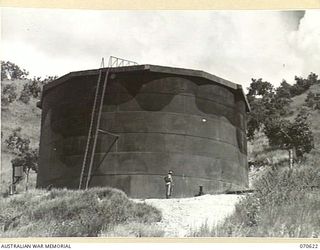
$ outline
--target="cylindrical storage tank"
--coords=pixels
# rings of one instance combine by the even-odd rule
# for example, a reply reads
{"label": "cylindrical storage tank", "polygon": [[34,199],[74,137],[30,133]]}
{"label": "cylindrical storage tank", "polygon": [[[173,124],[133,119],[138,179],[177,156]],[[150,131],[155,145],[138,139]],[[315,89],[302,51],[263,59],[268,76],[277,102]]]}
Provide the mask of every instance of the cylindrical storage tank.
{"label": "cylindrical storage tank", "polygon": [[[199,186],[203,186],[203,193],[218,193],[245,189],[248,184],[248,177],[246,139],[246,113],[249,108],[240,86],[204,72],[191,70],[148,65],[142,65],[110,69],[102,111],[100,128],[120,136],[103,160],[104,155],[114,140],[115,136],[99,133],[94,159],[91,186],[111,186],[125,191],[130,197],[143,198],[165,198],[165,185],[164,178],[169,170],[173,170],[173,197],[188,197],[196,195],[199,191]],[[37,180],[37,187],[46,187],[50,185],[57,187],[78,188],[83,159],[86,145],[95,90],[99,74],[97,70],[70,73],[45,86],[41,102],[42,115],[39,170]],[[100,167],[96,168],[102,160]]]}

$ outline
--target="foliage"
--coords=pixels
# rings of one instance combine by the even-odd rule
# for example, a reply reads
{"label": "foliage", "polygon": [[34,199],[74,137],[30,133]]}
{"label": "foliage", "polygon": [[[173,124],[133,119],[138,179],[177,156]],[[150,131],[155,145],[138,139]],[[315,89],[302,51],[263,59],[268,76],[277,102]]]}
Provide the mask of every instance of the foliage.
{"label": "foliage", "polygon": [[28,175],[31,169],[32,170],[35,172],[39,171],[38,170],[38,149],[29,149],[29,150],[19,154],[18,156],[11,161],[13,167],[20,166],[22,167],[24,172]]}
{"label": "foliage", "polygon": [[19,128],[14,129],[7,139],[6,138],[5,143],[10,150],[12,150],[13,153],[17,155],[17,156],[12,159],[11,162],[13,168],[18,166],[22,168],[24,172],[27,176],[27,181],[28,183],[28,179],[30,170],[37,172],[38,168],[38,149],[34,149],[30,148],[30,140],[27,138],[23,138],[21,134],[21,127],[17,127]]}
{"label": "foliage", "polygon": [[283,98],[290,99],[291,97],[290,88],[291,90],[291,85],[285,80],[283,80],[280,85],[276,90],[276,91],[277,98]]}
{"label": "foliage", "polygon": [[21,134],[21,127],[17,127],[19,128],[14,129],[7,139],[5,141],[6,146],[16,154],[24,153],[28,151],[30,146],[30,140],[27,138],[23,138]]}
{"label": "foliage", "polygon": [[262,81],[261,77],[260,79],[256,80],[257,79],[253,79],[248,90],[247,98],[251,107],[251,111],[248,115],[247,126],[248,130],[247,134],[249,139],[253,139],[254,132],[260,129],[264,122],[265,117],[267,112],[267,105],[270,101],[274,93],[273,86],[268,82]]}
{"label": "foliage", "polygon": [[28,82],[24,84],[23,89],[21,92],[19,99],[21,101],[26,104],[29,102],[31,97],[38,98],[40,95],[41,91],[41,87],[35,79],[32,79],[34,80]]}
{"label": "foliage", "polygon": [[303,108],[298,114],[293,122],[286,120],[280,118],[280,117],[269,119],[265,122],[264,132],[267,137],[269,141],[270,146],[277,148],[284,149],[295,149],[297,157],[301,158],[305,153],[309,153],[312,149],[314,147],[312,131],[308,119],[309,114]]}
{"label": "foliage", "polygon": [[31,80],[24,84],[23,89],[21,92],[19,99],[21,101],[26,104],[30,101],[31,97],[35,98],[39,98],[41,94],[42,90],[42,86],[56,79],[58,77],[56,76],[51,76],[47,77],[42,80],[41,77],[35,77]]}
{"label": "foliage", "polygon": [[[66,236],[71,237],[82,236],[80,237],[107,235],[111,233],[115,236],[119,236],[114,229],[117,226],[134,224],[139,225],[143,224],[157,235],[148,235],[156,237],[159,233],[154,223],[161,220],[161,212],[155,208],[143,203],[141,204],[130,201],[123,191],[110,188],[93,188],[85,191],[76,191],[56,189],[49,191],[39,190],[26,192],[23,196],[18,195],[0,200],[0,230],[3,228],[2,232],[0,231],[0,236],[9,237],[39,237],[43,236],[60,237]],[[137,236],[141,235],[141,228],[135,228],[131,227],[132,235]],[[141,209],[146,213],[143,215],[139,212]]]}
{"label": "foliage", "polygon": [[320,94],[316,94],[310,91],[307,96],[305,100],[305,105],[308,107],[312,108],[314,110],[320,110]]}
{"label": "foliage", "polygon": [[251,107],[251,111],[248,115],[247,126],[247,135],[249,140],[252,140],[256,131],[259,131],[266,123],[268,119],[272,119],[278,116],[287,114],[288,106],[291,101],[291,99],[285,94],[287,86],[283,80],[281,87],[276,90],[280,92],[276,92],[272,84],[261,79],[253,79],[248,90],[247,98]]}
{"label": "foliage", "polygon": [[261,96],[262,98],[268,96],[272,96],[274,93],[274,89],[271,83],[264,81],[263,82],[261,78],[257,80],[253,78],[249,88],[248,89],[248,98],[253,97],[257,97]]}
{"label": "foliage", "polygon": [[36,82],[37,80],[40,84],[42,86],[47,84],[54,80],[55,80],[59,77],[57,76],[46,76],[42,81],[42,79],[38,77],[37,79],[36,77]]}
{"label": "foliage", "polygon": [[[294,122],[287,121],[283,118],[289,113],[289,105],[291,101],[291,96],[302,93],[314,84],[319,84],[318,76],[314,73],[310,73],[307,79],[296,77],[296,84],[292,86],[288,84],[284,79],[275,91],[271,84],[260,79],[257,80],[253,79],[248,90],[247,97],[251,107],[251,111],[248,115],[247,128],[247,135],[249,140],[253,140],[255,132],[262,130],[268,138],[270,146],[282,149],[295,149],[297,157],[301,157],[306,153],[310,152],[313,147],[313,138],[307,114],[304,109],[299,113]],[[309,103],[312,102],[310,94],[309,97]]]}
{"label": "foliage", "polygon": [[292,125],[288,120],[284,120],[279,117],[275,118],[277,119],[271,118],[270,118],[266,121],[264,129],[264,132],[267,137],[269,141],[270,146],[275,147],[273,148],[287,149],[291,149],[291,139],[290,126]]}
{"label": "foliage", "polygon": [[291,97],[290,91],[291,85],[289,84],[284,80],[283,80],[280,85],[276,90],[276,94],[274,98],[275,106],[276,109],[278,109],[279,113],[281,116],[289,114],[289,104],[292,102]]}
{"label": "foliage", "polygon": [[[289,105],[291,101],[291,97],[302,94],[307,90],[313,85],[320,84],[320,80],[316,74],[311,72],[306,79],[296,76],[295,79],[296,83],[292,86],[283,80],[278,88],[274,89],[273,85],[267,81],[263,81],[261,78],[257,80],[253,78],[248,90],[247,98],[251,107],[251,111],[248,115],[247,126],[247,135],[249,140],[252,140],[256,131],[258,131],[266,125],[267,119],[271,120],[280,116],[285,116],[289,114]],[[312,106],[312,103],[308,104]]]}
{"label": "foliage", "polygon": [[292,145],[294,149],[295,147],[297,157],[302,157],[305,153],[309,153],[314,147],[313,133],[312,132],[310,124],[308,120],[309,113],[302,109],[298,114],[290,128],[290,132],[292,139]]}
{"label": "foliage", "polygon": [[295,96],[299,95],[303,93],[310,88],[310,86],[318,84],[320,84],[320,78],[318,81],[318,75],[315,75],[317,74],[311,72],[305,80],[304,78],[295,76],[295,79],[296,83],[292,86],[290,90],[291,96]]}
{"label": "foliage", "polygon": [[1,103],[3,106],[7,106],[8,105],[14,101],[15,101],[17,97],[16,88],[17,87],[12,84],[2,84],[1,87],[2,87],[1,94]]}
{"label": "foliage", "polygon": [[5,61],[1,61],[1,80],[6,80],[10,79],[12,80],[21,79],[25,79],[28,75],[29,73],[24,69],[20,69],[20,67],[13,63],[9,61],[3,62]]}

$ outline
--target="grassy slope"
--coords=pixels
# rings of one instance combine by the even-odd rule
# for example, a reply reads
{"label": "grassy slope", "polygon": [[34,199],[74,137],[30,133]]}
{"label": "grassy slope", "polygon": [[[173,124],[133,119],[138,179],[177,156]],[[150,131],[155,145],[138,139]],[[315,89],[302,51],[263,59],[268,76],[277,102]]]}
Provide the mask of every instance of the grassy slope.
{"label": "grassy slope", "polygon": [[155,208],[144,203],[136,203],[128,199],[125,193],[119,190],[110,188],[93,188],[87,191],[58,190],[54,189],[50,191],[40,190],[35,190],[2,199],[0,199],[0,237],[39,237],[48,236],[52,237],[101,236],[128,236],[133,237],[156,236],[163,236],[163,231],[157,227],[156,223],[161,220],[161,212]]}
{"label": "grassy slope", "polygon": [[[31,98],[30,102],[27,105],[19,101],[15,101],[7,107],[2,107],[1,114],[1,129],[3,136],[1,143],[1,167],[0,169],[1,173],[0,188],[0,192],[5,192],[11,182],[11,159],[15,157],[15,155],[7,149],[3,142],[14,129],[19,127],[23,128],[21,132],[23,137],[29,138],[31,142],[31,147],[35,148],[39,146],[40,131],[40,127],[41,111],[36,105],[37,100]],[[23,85],[28,80],[17,80],[15,81],[3,81],[3,84],[14,84],[17,88],[18,98],[23,86]],[[31,173],[30,178],[31,187],[35,185],[35,174]],[[18,190],[22,190],[24,185],[24,181],[19,185]]]}

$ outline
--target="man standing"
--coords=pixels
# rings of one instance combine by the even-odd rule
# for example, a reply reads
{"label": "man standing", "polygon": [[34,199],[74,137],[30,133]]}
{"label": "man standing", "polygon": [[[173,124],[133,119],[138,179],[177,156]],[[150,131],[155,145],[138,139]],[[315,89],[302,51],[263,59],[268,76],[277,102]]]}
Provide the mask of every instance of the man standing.
{"label": "man standing", "polygon": [[166,198],[169,199],[171,197],[172,193],[173,178],[172,177],[173,172],[174,171],[170,170],[167,175],[168,176],[164,177],[166,189]]}

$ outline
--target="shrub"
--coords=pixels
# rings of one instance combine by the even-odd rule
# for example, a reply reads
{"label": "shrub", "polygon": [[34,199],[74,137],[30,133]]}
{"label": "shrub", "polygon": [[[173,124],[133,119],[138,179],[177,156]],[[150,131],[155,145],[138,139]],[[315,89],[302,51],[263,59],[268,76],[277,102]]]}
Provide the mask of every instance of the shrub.
{"label": "shrub", "polygon": [[27,138],[23,138],[21,134],[21,127],[17,127],[19,128],[14,129],[7,139],[5,141],[6,146],[16,154],[28,152],[30,144],[30,140]]}
{"label": "shrub", "polygon": [[1,103],[3,106],[7,106],[8,105],[14,101],[15,101],[17,97],[16,88],[17,87],[12,84],[2,84],[1,99]]}
{"label": "shrub", "polygon": [[24,87],[24,88],[21,92],[19,99],[19,101],[23,102],[24,104],[28,104],[31,98],[30,92]]}

